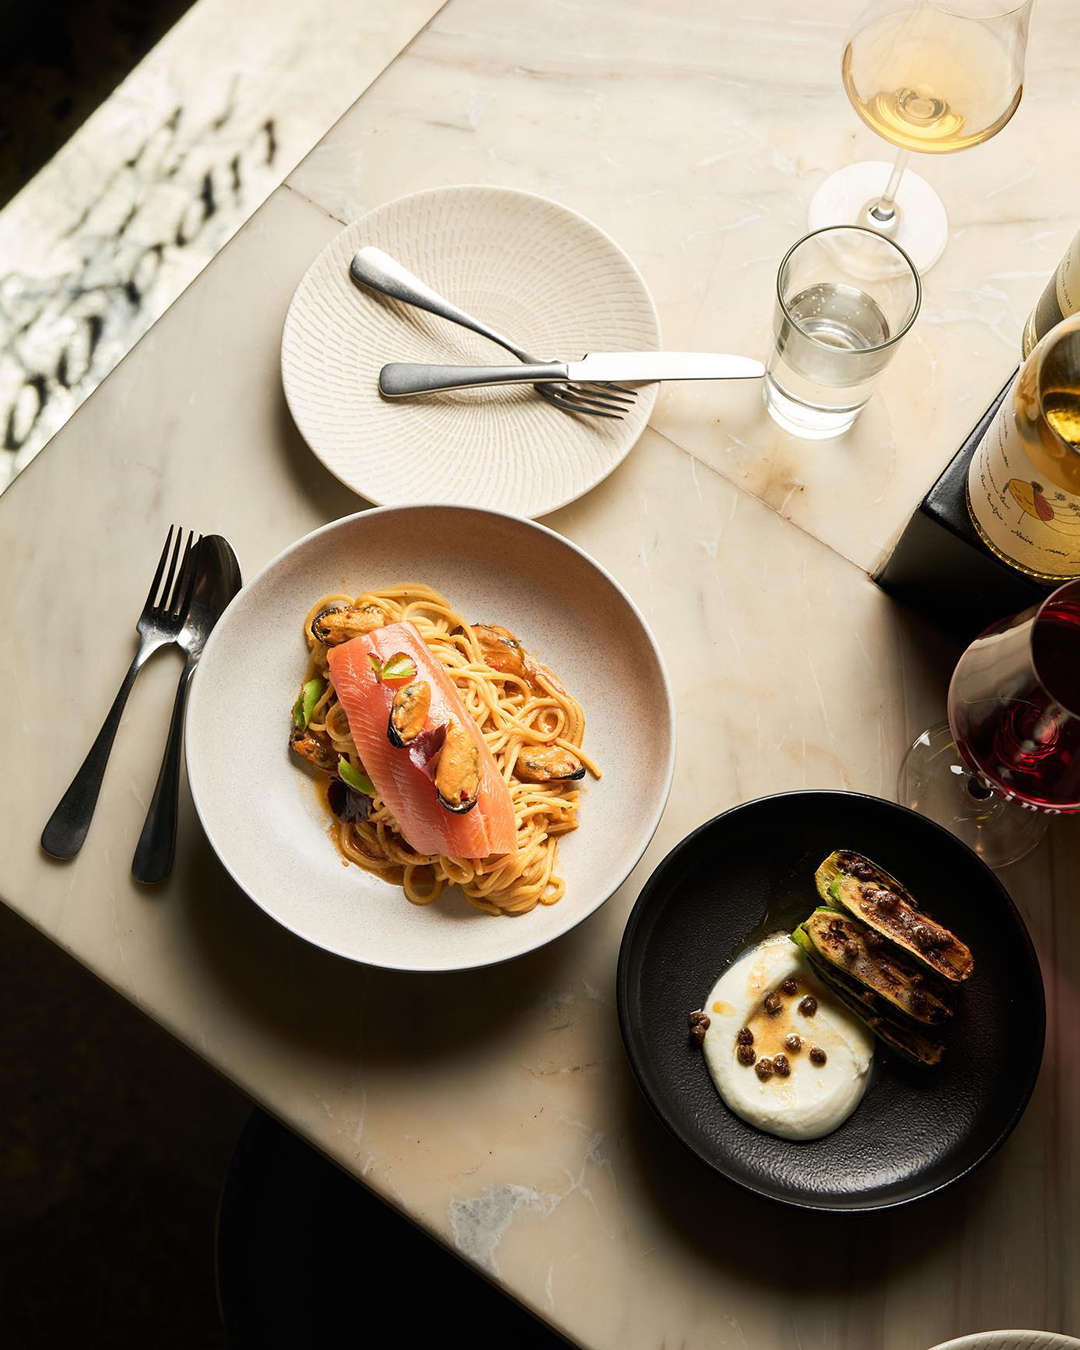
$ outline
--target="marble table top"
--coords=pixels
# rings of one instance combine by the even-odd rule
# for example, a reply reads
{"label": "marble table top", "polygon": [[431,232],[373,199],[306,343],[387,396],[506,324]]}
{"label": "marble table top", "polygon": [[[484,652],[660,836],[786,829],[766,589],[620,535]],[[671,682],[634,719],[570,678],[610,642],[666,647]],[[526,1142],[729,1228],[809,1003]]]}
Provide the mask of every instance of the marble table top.
{"label": "marble table top", "polygon": [[[612,998],[621,927],[645,878],[670,847],[699,822],[743,799],[798,786],[847,787],[890,796],[908,738],[939,717],[955,649],[880,592],[867,577],[969,425],[1015,363],[1022,318],[1078,222],[1071,181],[1057,169],[1080,57],[1068,0],[1042,0],[1033,25],[1028,89],[1013,123],[983,148],[920,166],[951,209],[951,246],[927,279],[924,314],[853,435],[816,446],[783,437],[746,390],[666,387],[642,442],[608,481],[546,522],[587,549],[631,591],[669,657],[682,732],[674,791],[656,839],[632,877],[600,912],[556,944],[508,966],[452,977],[406,977],[351,966],[289,937],[233,887],[207,847],[185,797],[176,873],[152,893],[129,881],[130,858],[151,792],[179,659],[171,652],[150,663],[133,694],[87,844],[74,864],[54,864],[38,852],[38,833],[97,728],[127,663],[148,564],[173,520],[228,535],[248,575],[299,534],[358,507],[307,451],[284,409],[277,359],[282,317],[299,276],[346,219],[398,194],[443,182],[484,181],[542,191],[593,217],[634,255],[655,294],[668,346],[761,351],[767,333],[772,273],[829,168],[882,152],[849,109],[838,81],[839,47],[855,3],[551,0],[543,5],[450,0],[99,388],[0,500],[0,541],[11,579],[0,595],[0,694],[11,715],[0,779],[0,897],[265,1106],[578,1344],[624,1350],[673,1344],[738,1350],[915,1350],[982,1327],[1077,1329],[1080,1076],[1072,1072],[1080,991],[1080,914],[1074,896],[1080,845],[1074,820],[1056,821],[1046,847],[1004,875],[1043,960],[1050,1016],[1042,1078],[1016,1134],[978,1175],[939,1199],[854,1223],[779,1210],[711,1179],[667,1137],[638,1096],[622,1052]],[[42,607],[63,605],[63,657],[42,647]]]}

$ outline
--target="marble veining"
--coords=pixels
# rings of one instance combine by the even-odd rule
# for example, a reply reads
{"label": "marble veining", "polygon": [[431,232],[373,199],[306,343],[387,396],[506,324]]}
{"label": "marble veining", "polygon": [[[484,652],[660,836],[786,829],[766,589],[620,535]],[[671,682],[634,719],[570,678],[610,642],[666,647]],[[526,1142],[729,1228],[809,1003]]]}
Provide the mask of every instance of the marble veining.
{"label": "marble veining", "polygon": [[439,0],[400,0],[392,7],[327,0],[301,8],[276,0],[256,5],[249,0],[200,0],[0,215],[0,490],[22,469],[278,183],[282,176],[438,7]]}
{"label": "marble veining", "polygon": [[[932,275],[927,314],[951,316],[921,324],[854,438],[821,451],[778,439],[738,391],[666,390],[643,440],[606,482],[547,521],[610,569],[643,610],[667,658],[681,727],[675,787],[657,835],[638,868],[608,904],[561,941],[505,966],[453,977],[408,977],[355,967],[295,941],[228,883],[183,801],[177,872],[151,900],[126,872],[154,778],[177,666],[168,653],[147,667],[129,705],[91,835],[75,865],[47,865],[34,842],[128,662],[144,557],[175,517],[228,534],[248,575],[309,528],[354,510],[356,501],[312,460],[282,406],[278,365],[280,325],[295,283],[347,214],[419,186],[478,178],[546,192],[593,216],[644,266],[671,346],[751,346],[767,331],[769,274],[827,168],[872,151],[836,85],[837,43],[853,6],[781,4],[751,15],[745,5],[565,0],[557,8],[453,0],[152,329],[0,501],[0,544],[27,580],[0,593],[0,700],[14,710],[0,783],[0,896],[286,1122],[578,1344],[593,1349],[918,1350],[984,1326],[1078,1327],[1080,1076],[1074,1072],[1080,999],[1080,914],[1073,899],[1080,846],[1075,820],[1054,821],[1048,846],[1005,877],[1041,956],[1050,1017],[1042,1077],[1017,1132],[976,1178],[935,1201],[849,1223],[778,1210],[713,1180],[673,1143],[639,1097],[623,1055],[613,1000],[615,956],[627,914],[647,875],[688,830],[739,800],[806,785],[890,794],[908,738],[940,716],[955,649],[873,587],[865,572],[955,435],[1008,371],[1010,324],[1019,322],[1038,278],[1007,274],[1050,268],[1074,223],[1066,181],[1046,169],[1074,91],[1077,51],[1063,3],[1040,5],[1033,30],[1031,85],[1015,124],[987,147],[931,168],[963,235]],[[30,680],[23,652],[43,595],[64,590],[71,661],[39,661]],[[1034,166],[1036,174],[986,202],[986,191]]]}

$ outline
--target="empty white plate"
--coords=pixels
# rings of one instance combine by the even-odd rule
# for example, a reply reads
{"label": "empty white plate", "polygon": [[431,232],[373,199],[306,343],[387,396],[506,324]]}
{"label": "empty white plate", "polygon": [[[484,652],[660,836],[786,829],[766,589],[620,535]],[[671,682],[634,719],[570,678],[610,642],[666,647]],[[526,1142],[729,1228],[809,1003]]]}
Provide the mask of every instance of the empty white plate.
{"label": "empty white plate", "polygon": [[300,432],[321,462],[352,490],[378,505],[434,502],[476,505],[534,518],[566,504],[600,482],[620,463],[643,431],[657,396],[657,384],[639,386],[634,406],[622,421],[566,413],[546,402],[528,385],[452,392],[403,400],[383,400],[377,389],[378,370],[390,360],[456,364],[515,364],[514,356],[468,330],[359,287],[349,277],[349,263],[359,247],[377,244],[437,291],[542,359],[576,360],[590,351],[657,350],[661,344],[659,322],[648,289],[633,263],[605,233],[574,211],[534,194],[494,187],[458,186],[419,192],[379,207],[342,231],[316,258],[298,285],[286,317],[282,340],[282,378],[288,406]]}
{"label": "empty white plate", "polygon": [[[402,970],[453,970],[499,962],[546,944],[594,912],[623,882],[645,850],[659,822],[670,789],[674,760],[674,713],[663,660],[640,613],[619,585],[594,561],[558,534],[528,521],[470,508],[423,506],[370,510],[327,525],[290,546],[238,594],[215,628],[195,675],[187,716],[186,745],[188,778],[200,820],[216,853],[235,880],[263,909],[295,934],[349,959]],[[312,602],[326,592],[358,593],[397,582],[423,582],[440,590],[465,616],[507,626],[556,673],[583,706],[587,721],[584,745],[604,771],[585,791],[578,830],[559,841],[559,865],[567,890],[559,902],[513,918],[481,914],[454,888],[426,908],[411,905],[401,889],[355,866],[344,866],[329,834],[331,819],[308,776],[288,750],[290,711],[308,658],[302,623]]]}

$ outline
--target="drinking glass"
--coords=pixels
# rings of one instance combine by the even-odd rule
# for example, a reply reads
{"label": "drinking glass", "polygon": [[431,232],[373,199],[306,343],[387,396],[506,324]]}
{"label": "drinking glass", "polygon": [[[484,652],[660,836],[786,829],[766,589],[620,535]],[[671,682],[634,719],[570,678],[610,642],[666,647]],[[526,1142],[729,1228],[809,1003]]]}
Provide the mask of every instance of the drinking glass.
{"label": "drinking glass", "polygon": [[883,161],[858,162],[827,177],[811,201],[809,216],[810,229],[843,222],[858,223],[882,232],[902,246],[922,273],[929,269],[942,253],[948,239],[948,219],[941,198],[922,178],[906,170],[911,151],[939,154],[966,149],[992,137],[1009,122],[1021,99],[1032,0],[875,0],[857,17],[842,54],[842,77],[847,96],[864,123],[900,151],[893,166]]}
{"label": "drinking glass", "polygon": [[955,669],[948,692],[948,720],[923,733],[907,753],[899,775],[898,800],[947,826],[993,867],[1003,867],[1025,856],[1041,841],[1050,816],[1080,812],[1080,579],[1059,587],[1040,604],[990,627],[966,649]]}
{"label": "drinking glass", "polygon": [[793,244],[779,267],[773,329],[774,342],[763,384],[766,409],[782,428],[805,439],[825,439],[848,430],[869,398],[878,379],[920,309],[921,285],[916,268],[896,244],[870,230],[855,226],[838,226],[816,231]]}

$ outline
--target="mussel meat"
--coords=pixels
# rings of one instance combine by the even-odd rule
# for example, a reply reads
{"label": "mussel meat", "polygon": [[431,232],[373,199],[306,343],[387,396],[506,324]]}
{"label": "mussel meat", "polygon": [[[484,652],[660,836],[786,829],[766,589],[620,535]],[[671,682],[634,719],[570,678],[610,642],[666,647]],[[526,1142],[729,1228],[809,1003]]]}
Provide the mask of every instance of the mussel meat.
{"label": "mussel meat", "polygon": [[517,777],[526,782],[540,784],[581,779],[585,774],[585,767],[569,752],[558,745],[528,745],[520,749],[514,770]]}
{"label": "mussel meat", "polygon": [[299,728],[294,726],[291,730],[289,742],[291,750],[314,767],[329,774],[337,776],[337,757],[329,738],[325,733],[315,731],[310,728]]}
{"label": "mussel meat", "polygon": [[437,799],[443,808],[455,814],[465,814],[477,804],[480,781],[480,757],[478,747],[470,734],[452,719],[447,725],[445,739],[439,757],[435,778]]}
{"label": "mussel meat", "polygon": [[535,672],[527,651],[516,637],[508,630],[498,625],[474,624],[473,629],[489,667],[503,673],[512,674],[530,681]]}
{"label": "mussel meat", "polygon": [[393,699],[389,716],[387,735],[391,744],[398,748],[403,748],[415,741],[423,730],[431,706],[431,688],[427,682],[420,680],[405,686],[397,691]]}
{"label": "mussel meat", "polygon": [[383,626],[387,616],[375,605],[358,606],[335,602],[317,613],[311,623],[311,632],[314,638],[328,647],[339,645],[355,637],[367,634]]}

